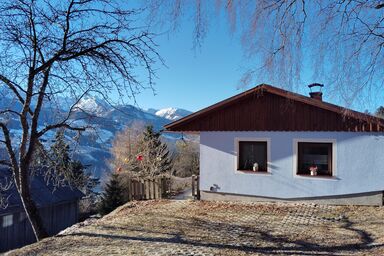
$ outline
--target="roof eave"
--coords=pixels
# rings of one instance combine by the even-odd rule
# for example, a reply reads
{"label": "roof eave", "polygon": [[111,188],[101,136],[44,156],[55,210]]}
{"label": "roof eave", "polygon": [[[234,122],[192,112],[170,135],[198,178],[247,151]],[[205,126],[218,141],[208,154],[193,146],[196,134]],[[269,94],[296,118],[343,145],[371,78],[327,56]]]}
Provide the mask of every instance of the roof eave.
{"label": "roof eave", "polygon": [[195,118],[196,117],[231,103],[236,100],[244,97],[252,93],[260,91],[266,91],[276,95],[297,101],[330,111],[353,118],[360,119],[367,122],[377,125],[384,126],[384,119],[367,114],[356,111],[343,107],[326,102],[317,100],[297,93],[292,92],[266,84],[259,84],[259,85],[244,92],[236,95],[205,108],[198,111],[164,126],[166,132],[190,132],[175,129],[175,126],[177,126]]}

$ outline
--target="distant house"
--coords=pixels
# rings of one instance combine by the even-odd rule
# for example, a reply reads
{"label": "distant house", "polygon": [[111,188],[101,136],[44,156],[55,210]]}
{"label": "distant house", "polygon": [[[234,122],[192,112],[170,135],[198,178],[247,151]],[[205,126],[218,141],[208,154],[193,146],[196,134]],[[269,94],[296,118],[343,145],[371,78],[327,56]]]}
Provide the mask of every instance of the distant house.
{"label": "distant house", "polygon": [[[53,185],[47,185],[42,176],[34,176],[30,184],[31,188],[32,198],[37,204],[45,226],[50,235],[55,235],[60,231],[78,222],[78,204],[79,200],[83,195],[79,190],[68,187],[61,187],[54,189]],[[0,252],[2,252],[33,243],[36,241],[31,227],[21,203],[20,197],[14,185],[10,190],[6,191],[3,196],[8,197],[8,207],[4,209],[0,208]],[[5,180],[11,178],[10,172],[5,169],[0,169],[0,183],[4,184]]]}
{"label": "distant house", "polygon": [[257,201],[264,200],[273,201],[277,200],[292,201],[301,200],[332,204],[383,205],[384,177],[384,120],[370,115],[354,111],[322,101],[322,90],[313,92],[308,97],[263,84],[164,126],[167,132],[200,133],[200,180],[201,198],[208,200],[240,200]]}

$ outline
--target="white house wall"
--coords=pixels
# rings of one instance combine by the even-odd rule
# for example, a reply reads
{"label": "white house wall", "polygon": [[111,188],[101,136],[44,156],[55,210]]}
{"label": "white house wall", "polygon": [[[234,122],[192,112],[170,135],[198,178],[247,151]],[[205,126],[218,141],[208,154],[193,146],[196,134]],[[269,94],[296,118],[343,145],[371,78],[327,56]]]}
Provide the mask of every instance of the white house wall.
{"label": "white house wall", "polygon": [[[209,191],[212,186],[219,192],[246,195],[252,195],[285,199],[340,195],[378,191],[384,190],[384,133],[325,132],[200,132],[200,190]],[[304,177],[295,175],[294,168],[295,159],[294,154],[294,144],[296,140],[318,141],[332,141],[334,145],[334,168],[335,178]],[[270,174],[256,174],[240,172],[236,170],[237,155],[236,138],[263,139],[268,139],[270,153],[268,163]]]}

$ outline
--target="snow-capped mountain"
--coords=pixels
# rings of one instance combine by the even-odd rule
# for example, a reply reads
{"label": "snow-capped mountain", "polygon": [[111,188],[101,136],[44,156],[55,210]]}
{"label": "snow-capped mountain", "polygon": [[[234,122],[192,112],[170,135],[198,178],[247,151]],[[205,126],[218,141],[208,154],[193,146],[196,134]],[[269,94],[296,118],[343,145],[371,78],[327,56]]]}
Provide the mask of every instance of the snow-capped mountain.
{"label": "snow-capped mountain", "polygon": [[153,113],[157,116],[173,121],[174,121],[181,118],[186,116],[192,113],[190,111],[182,109],[169,107],[169,108],[160,109],[160,110],[149,109],[148,111],[152,112]]}
{"label": "snow-capped mountain", "polygon": [[82,99],[74,106],[75,111],[85,111],[85,112],[99,116],[101,116],[107,113],[111,106],[106,103],[106,102],[95,97],[86,97]]}
{"label": "snow-capped mountain", "polygon": [[[79,102],[75,107],[70,121],[72,126],[82,126],[89,125],[93,128],[85,130],[78,139],[77,133],[68,131],[66,134],[67,139],[73,142],[71,147],[76,147],[75,154],[75,158],[79,159],[85,164],[90,165],[95,175],[101,177],[104,171],[108,168],[106,162],[110,155],[110,150],[115,134],[124,128],[138,122],[147,125],[153,125],[156,130],[161,130],[165,124],[191,113],[185,110],[174,108],[159,110],[152,109],[146,111],[131,105],[121,105],[113,107],[103,100],[93,97],[88,97]],[[43,129],[45,125],[54,121],[62,120],[66,115],[66,109],[74,103],[67,99],[60,99],[59,106],[62,106],[63,110],[57,109],[57,101],[55,109],[48,101],[42,110],[39,129]],[[7,121],[11,130],[11,135],[16,143],[20,141],[22,130],[19,122],[16,117],[10,117]],[[42,137],[42,141],[48,146],[52,143],[55,135],[54,130]],[[16,104],[13,100],[4,98],[0,100],[0,109],[6,108],[12,104]],[[180,136],[171,134],[163,138],[172,145]],[[92,115],[91,116],[84,114],[84,110]],[[0,147],[0,155],[5,153]]]}

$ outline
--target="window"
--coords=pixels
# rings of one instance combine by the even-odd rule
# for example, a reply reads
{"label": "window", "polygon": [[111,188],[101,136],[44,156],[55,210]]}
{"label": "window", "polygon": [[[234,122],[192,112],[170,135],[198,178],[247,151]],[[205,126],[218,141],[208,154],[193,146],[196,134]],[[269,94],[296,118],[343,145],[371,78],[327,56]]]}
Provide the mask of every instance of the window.
{"label": "window", "polygon": [[11,213],[10,215],[6,215],[2,217],[2,227],[5,228],[13,225],[13,216]]}
{"label": "window", "polygon": [[238,161],[238,165],[237,169],[244,171],[267,172],[267,141],[239,141]]}
{"label": "window", "polygon": [[332,143],[325,143],[303,142],[298,142],[298,155],[297,174],[300,175],[323,176],[332,176]]}

